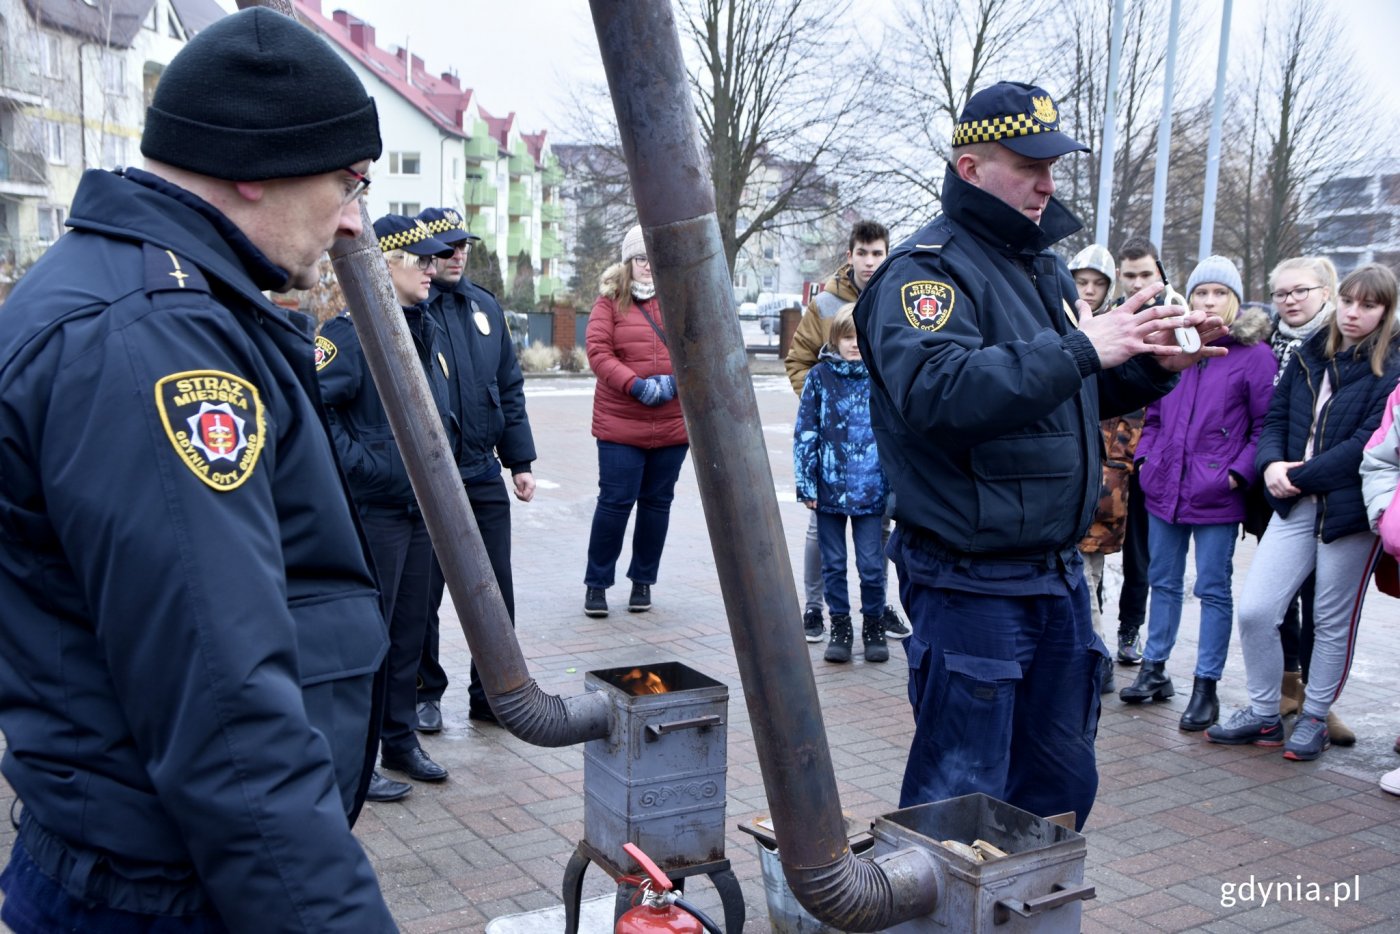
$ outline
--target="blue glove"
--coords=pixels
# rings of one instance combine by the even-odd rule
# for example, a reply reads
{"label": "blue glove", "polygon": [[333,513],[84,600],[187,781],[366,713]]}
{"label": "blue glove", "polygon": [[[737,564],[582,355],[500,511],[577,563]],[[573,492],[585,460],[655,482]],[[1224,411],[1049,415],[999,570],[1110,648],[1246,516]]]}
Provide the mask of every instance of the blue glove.
{"label": "blue glove", "polygon": [[662,403],[670,401],[676,397],[677,391],[677,386],[674,376],[668,374],[651,377],[650,379],[656,381],[660,389],[660,399]]}
{"label": "blue glove", "polygon": [[661,390],[654,378],[636,378],[629,391],[632,396],[646,406],[655,406],[661,403]]}

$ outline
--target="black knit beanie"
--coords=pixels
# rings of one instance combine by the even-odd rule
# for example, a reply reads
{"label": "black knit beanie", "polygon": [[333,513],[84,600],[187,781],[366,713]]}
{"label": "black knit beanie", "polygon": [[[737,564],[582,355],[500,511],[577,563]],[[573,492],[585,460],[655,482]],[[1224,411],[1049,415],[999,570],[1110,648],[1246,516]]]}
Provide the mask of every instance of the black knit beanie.
{"label": "black knit beanie", "polygon": [[309,176],[345,168],[365,159],[377,159],[382,150],[375,104],[354,72],[323,40],[285,15],[254,7],[226,17],[203,30],[178,53],[163,72],[147,115],[140,149],[146,157],[186,170],[232,182]]}

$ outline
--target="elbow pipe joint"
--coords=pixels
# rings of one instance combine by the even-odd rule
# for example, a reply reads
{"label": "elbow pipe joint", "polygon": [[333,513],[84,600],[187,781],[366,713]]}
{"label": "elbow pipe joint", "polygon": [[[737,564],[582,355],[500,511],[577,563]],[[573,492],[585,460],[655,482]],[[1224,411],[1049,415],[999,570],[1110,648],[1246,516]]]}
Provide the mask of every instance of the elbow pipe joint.
{"label": "elbow pipe joint", "polygon": [[531,744],[546,747],[561,747],[607,737],[611,731],[612,704],[606,694],[595,691],[564,698],[544,692],[531,677],[520,687],[489,697],[492,709],[503,726],[517,737]]}
{"label": "elbow pipe joint", "polygon": [[919,848],[907,847],[875,859],[857,857],[848,850],[835,862],[815,867],[794,867],[784,864],[786,879],[796,898],[814,917],[843,931],[858,932],[878,932],[903,922],[930,915],[937,906],[945,888],[944,869],[931,855]]}

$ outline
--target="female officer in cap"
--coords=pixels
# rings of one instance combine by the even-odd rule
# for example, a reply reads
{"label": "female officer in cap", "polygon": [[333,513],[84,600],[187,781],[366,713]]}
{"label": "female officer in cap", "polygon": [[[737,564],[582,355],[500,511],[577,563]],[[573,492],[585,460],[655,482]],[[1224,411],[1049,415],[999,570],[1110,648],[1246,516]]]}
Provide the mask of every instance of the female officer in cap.
{"label": "female officer in cap", "polygon": [[[380,734],[383,765],[419,781],[442,782],[448,774],[421,749],[416,732],[416,676],[429,610],[429,585],[432,551],[427,528],[350,317],[343,314],[326,323],[316,344],[317,371],[333,438],[373,555],[390,636],[386,694]],[[425,308],[436,261],[453,253],[451,247],[433,237],[421,221],[391,213],[374,222],[374,230],[387,262],[393,287],[405,315],[430,388],[451,439],[455,424],[448,414],[447,391],[448,363],[440,348],[441,332]],[[376,772],[369,787],[368,800],[389,801],[401,799],[411,791],[407,783],[389,780]]]}

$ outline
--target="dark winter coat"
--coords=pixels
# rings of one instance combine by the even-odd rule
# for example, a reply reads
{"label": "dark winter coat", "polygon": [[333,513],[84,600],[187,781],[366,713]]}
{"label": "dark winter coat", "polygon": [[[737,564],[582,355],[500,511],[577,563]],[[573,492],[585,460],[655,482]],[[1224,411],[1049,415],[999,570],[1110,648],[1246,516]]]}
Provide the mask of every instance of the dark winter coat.
{"label": "dark winter coat", "polygon": [[807,372],[794,431],[794,471],[798,502],[816,501],[818,511],[851,515],[878,515],[884,512],[888,495],[888,482],[880,466],[875,438],[871,426],[869,401],[870,385],[867,369],[861,360],[845,360],[827,350],[823,352],[819,362]]}
{"label": "dark winter coat", "polygon": [[[629,394],[636,379],[674,373],[667,346],[655,328],[665,329],[659,303],[654,297],[643,302],[632,301],[625,317],[619,320],[615,311],[622,266],[617,264],[604,273],[600,294],[591,312],[586,333],[586,345],[589,364],[597,379],[594,396],[592,434],[601,440],[648,449],[689,443],[679,398],[649,408]],[[643,308],[655,324],[654,329],[643,313]]]}
{"label": "dark winter coat", "polygon": [[[416,509],[416,499],[409,477],[351,318],[345,313],[326,322],[317,341],[317,375],[335,446],[357,506],[404,506]],[[450,448],[458,448],[460,432],[449,411],[446,363],[441,349],[445,335],[421,305],[403,309],[431,393],[445,427]]]}
{"label": "dark winter coat", "polygon": [[201,199],[146,173],[92,171],[79,184],[66,233],[15,287],[0,316],[0,721],[7,742],[2,771],[30,817],[53,835],[99,859],[96,871],[122,866],[150,888],[196,879],[197,897],[211,902],[231,931],[394,931],[368,859],[348,828],[377,746],[371,720],[373,682],[388,643],[367,552],[332,450],[317,396],[310,322],[275,305],[262,294],[286,279],[227,218]]}
{"label": "dark winter coat", "polygon": [[446,332],[441,346],[446,357],[449,407],[458,431],[454,452],[462,480],[474,480],[506,466],[513,474],[530,471],[537,454],[525,406],[524,381],[504,315],[496,296],[463,276],[453,288],[444,292],[434,286],[428,298],[428,313]]}
{"label": "dark winter coat", "polygon": [[[1358,475],[1365,445],[1381,422],[1386,398],[1400,380],[1400,349],[1394,341],[1382,377],[1376,377],[1370,368],[1369,355],[1363,348],[1340,351],[1331,361],[1323,357],[1328,333],[1325,329],[1307,340],[1295,353],[1278,386],[1268,412],[1258,446],[1256,465],[1261,475],[1273,461],[1302,461],[1324,372],[1331,374],[1332,395],[1319,414],[1313,457],[1288,472],[1290,482],[1304,494],[1318,496],[1316,534],[1325,542],[1370,529]],[[1281,500],[1269,495],[1269,502],[1280,516],[1287,516],[1298,497]]]}
{"label": "dark winter coat", "polygon": [[1015,557],[1071,547],[1087,532],[1101,488],[1100,420],[1137,410],[1172,388],[1177,378],[1145,356],[1102,371],[1097,353],[1072,316],[1078,293],[1064,262],[1049,248],[1082,226],[1057,200],[1050,199],[1040,225],[996,197],[959,179],[949,166],[943,186],[943,214],[895,248],[862,293],[855,312],[862,353],[872,378],[872,417],[882,463],[896,495],[896,518],[931,533],[944,547],[959,553]]}
{"label": "dark winter coat", "polygon": [[[1267,314],[1257,309],[1245,309],[1231,326],[1231,334],[1216,343],[1228,349],[1228,356],[1204,359],[1183,373],[1177,388],[1147,407],[1142,436],[1136,454],[1145,507],[1153,516],[1178,525],[1210,525],[1238,523],[1245,519],[1247,491],[1256,478],[1255,459],[1256,446],[1272,394],[1277,361],[1267,340],[1271,327]],[[1231,475],[1238,485],[1231,490]]]}

